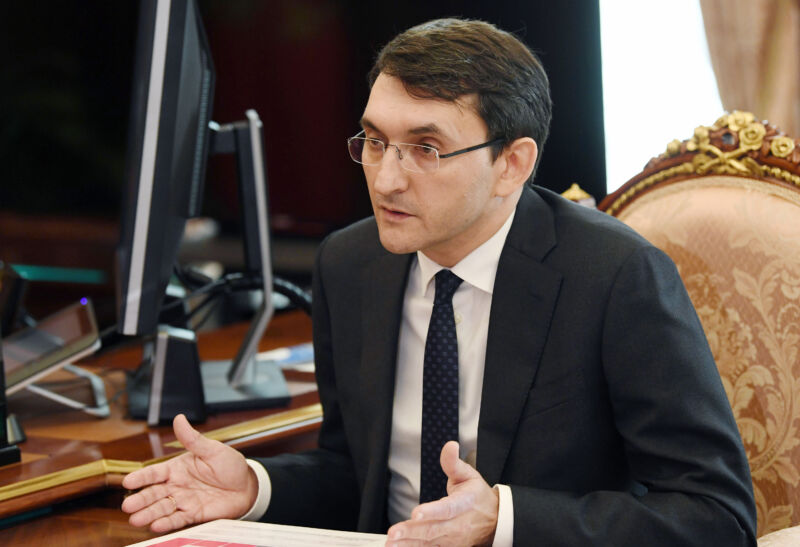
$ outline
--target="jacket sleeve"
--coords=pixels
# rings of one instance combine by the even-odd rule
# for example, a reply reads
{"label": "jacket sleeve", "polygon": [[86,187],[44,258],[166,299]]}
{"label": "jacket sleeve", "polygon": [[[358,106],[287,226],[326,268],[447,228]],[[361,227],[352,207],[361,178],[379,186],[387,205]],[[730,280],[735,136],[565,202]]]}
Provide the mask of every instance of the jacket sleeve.
{"label": "jacket sleeve", "polygon": [[748,464],[734,418],[699,320],[672,261],[656,248],[644,247],[633,252],[622,264],[609,292],[602,336],[602,364],[616,427],[623,444],[632,481],[631,491],[558,492],[511,484],[514,509],[514,544],[568,545],[729,546],[755,545],[755,509]]}
{"label": "jacket sleeve", "polygon": [[332,359],[330,322],[324,287],[323,258],[326,241],[321,244],[315,263],[312,292],[314,353],[316,377],[323,410],[323,421],[316,450],[297,454],[286,454],[271,458],[257,459],[267,469],[272,487],[271,499],[263,520],[268,522],[337,529],[352,530],[356,528],[359,506],[359,491],[344,431],[338,398]]}

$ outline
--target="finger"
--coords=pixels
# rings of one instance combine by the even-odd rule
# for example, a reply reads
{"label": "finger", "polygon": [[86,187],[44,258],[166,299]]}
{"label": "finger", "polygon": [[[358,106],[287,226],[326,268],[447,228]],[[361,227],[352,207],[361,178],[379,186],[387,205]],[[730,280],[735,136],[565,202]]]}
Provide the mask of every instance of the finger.
{"label": "finger", "polygon": [[453,441],[449,441],[442,449],[440,457],[440,464],[444,472],[448,478],[448,494],[451,487],[468,480],[480,477],[480,474],[471,466],[459,458],[458,452],[459,446],[457,442]]}
{"label": "finger", "polygon": [[185,416],[179,413],[173,420],[173,429],[178,440],[188,451],[201,458],[207,458],[213,455],[217,448],[216,443],[205,437],[192,427]]}
{"label": "finger", "polygon": [[125,489],[133,490],[153,484],[165,482],[169,476],[169,462],[165,462],[158,464],[152,465],[133,472],[123,478],[122,485]]}
{"label": "finger", "polygon": [[167,517],[177,512],[177,502],[173,503],[171,499],[167,497],[163,497],[141,510],[136,512],[129,517],[129,523],[134,526],[141,527],[149,524],[151,525],[160,519]]}
{"label": "finger", "polygon": [[185,511],[175,511],[173,513],[153,521],[150,527],[151,531],[158,533],[163,533],[178,529],[194,523],[194,520]]}
{"label": "finger", "polygon": [[144,489],[136,493],[125,498],[121,507],[124,512],[133,513],[149,506],[162,499],[166,498],[170,493],[165,485],[158,484]]}
{"label": "finger", "polygon": [[392,545],[403,546],[422,545],[443,538],[447,535],[447,523],[441,522],[418,522],[407,521],[393,525],[387,532],[387,539],[392,542]]}
{"label": "finger", "polygon": [[472,508],[475,500],[475,496],[472,492],[462,494],[447,496],[438,500],[419,505],[412,512],[411,517],[411,521],[415,522],[422,521],[435,521],[448,520],[464,513]]}

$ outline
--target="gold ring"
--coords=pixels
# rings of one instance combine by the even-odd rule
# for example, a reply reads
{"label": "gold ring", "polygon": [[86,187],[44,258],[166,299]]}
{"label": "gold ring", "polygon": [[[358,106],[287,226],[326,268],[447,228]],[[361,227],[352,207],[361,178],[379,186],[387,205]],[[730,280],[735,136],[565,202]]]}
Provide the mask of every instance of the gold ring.
{"label": "gold ring", "polygon": [[177,511],[178,509],[178,505],[176,501],[172,495],[167,495],[166,498],[167,499],[171,501],[173,505],[173,513]]}

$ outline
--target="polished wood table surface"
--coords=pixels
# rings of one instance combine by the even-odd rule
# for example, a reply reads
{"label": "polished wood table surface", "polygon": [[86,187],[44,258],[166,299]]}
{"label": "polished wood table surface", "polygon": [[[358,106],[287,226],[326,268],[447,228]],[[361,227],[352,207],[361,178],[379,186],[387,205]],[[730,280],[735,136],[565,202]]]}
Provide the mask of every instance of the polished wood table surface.
{"label": "polished wood table surface", "polygon": [[[127,516],[119,508],[125,493],[120,481],[128,472],[183,452],[169,426],[148,427],[145,422],[126,418],[125,395],[113,399],[124,387],[124,370],[134,368],[141,359],[141,348],[132,346],[87,359],[80,365],[101,375],[104,379],[108,396],[112,399],[111,418],[97,419],[77,410],[71,410],[25,391],[9,398],[9,409],[19,418],[28,440],[20,444],[22,462],[0,468],[0,545],[96,545],[121,546],[157,536],[148,531],[134,528],[127,523]],[[287,408],[231,412],[212,415],[197,427],[207,435],[232,445],[249,456],[263,456],[315,447],[321,414],[313,379],[306,374],[287,374],[293,399]],[[260,345],[261,351],[310,341],[311,320],[298,311],[274,317]],[[231,358],[247,330],[247,325],[236,325],[199,336],[199,353],[203,360]],[[81,382],[62,378],[64,373],[56,373],[44,379],[72,398],[89,392]]]}

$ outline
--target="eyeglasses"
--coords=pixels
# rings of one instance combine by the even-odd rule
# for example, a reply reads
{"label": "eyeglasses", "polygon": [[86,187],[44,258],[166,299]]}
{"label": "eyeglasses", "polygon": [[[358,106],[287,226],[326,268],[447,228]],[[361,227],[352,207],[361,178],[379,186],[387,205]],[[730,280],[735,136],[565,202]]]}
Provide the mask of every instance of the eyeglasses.
{"label": "eyeglasses", "polygon": [[363,130],[356,135],[347,139],[348,150],[351,158],[356,162],[363,165],[377,165],[381,162],[388,147],[395,147],[401,167],[409,172],[420,173],[431,173],[438,169],[440,159],[444,159],[501,143],[505,139],[499,138],[480,144],[445,154],[440,154],[436,148],[427,145],[404,143],[385,143],[378,139],[362,137]]}

